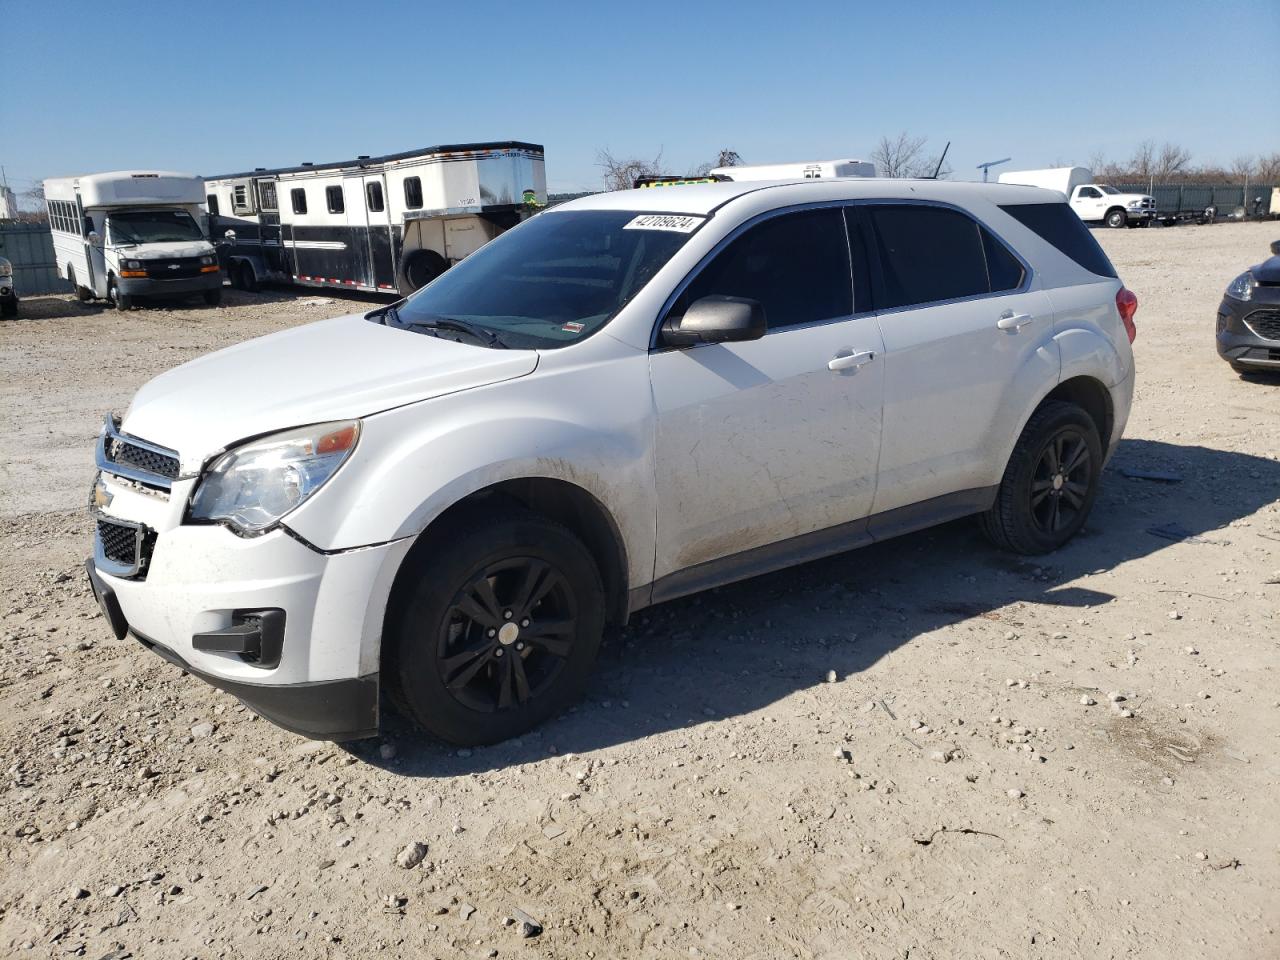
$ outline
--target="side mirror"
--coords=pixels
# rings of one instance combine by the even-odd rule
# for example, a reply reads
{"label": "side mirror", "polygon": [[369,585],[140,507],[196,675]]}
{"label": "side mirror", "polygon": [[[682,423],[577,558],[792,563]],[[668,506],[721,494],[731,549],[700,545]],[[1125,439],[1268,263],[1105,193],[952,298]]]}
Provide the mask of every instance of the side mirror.
{"label": "side mirror", "polygon": [[691,304],[682,316],[665,322],[662,329],[662,340],[668,346],[687,346],[699,344],[758,340],[766,333],[766,320],[764,307],[760,302],[752,299],[713,295],[699,299]]}
{"label": "side mirror", "polygon": [[224,237],[226,240],[234,242],[237,235],[234,229],[229,229],[224,232]]}
{"label": "side mirror", "polygon": [[101,235],[95,230],[90,230],[87,236],[87,239],[90,244],[94,246],[100,246],[102,243]]}
{"label": "side mirror", "polygon": [[1280,256],[1280,240],[1276,240],[1278,241],[1273,241],[1270,245],[1270,249],[1273,255]]}

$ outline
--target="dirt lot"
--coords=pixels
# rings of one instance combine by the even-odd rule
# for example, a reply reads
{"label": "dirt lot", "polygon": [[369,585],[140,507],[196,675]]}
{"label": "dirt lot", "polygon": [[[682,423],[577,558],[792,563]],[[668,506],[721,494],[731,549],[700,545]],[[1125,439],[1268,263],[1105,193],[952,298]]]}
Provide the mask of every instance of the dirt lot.
{"label": "dirt lot", "polygon": [[[99,419],[154,374],[203,352],[276,329],[361,307],[359,302],[230,293],[223,307],[154,309],[119,315],[56,298],[29,301],[25,320],[0,326],[0,518],[0,742],[7,777],[0,791],[0,955],[22,957],[414,957],[711,958],[1280,957],[1280,378],[1238,379],[1212,351],[1213,314],[1225,282],[1266,253],[1275,225],[1102,232],[1100,237],[1140,301],[1137,405],[1085,536],[1037,563],[994,553],[966,521],[643,612],[603,658],[589,702],[523,740],[473,752],[449,750],[393,725],[385,739],[347,749],[290,736],[127,640],[113,642],[82,579],[91,530],[83,510]],[[395,856],[415,840],[427,846],[422,864],[402,870]],[[1178,484],[1125,478],[1123,469],[1171,471]],[[545,931],[524,940],[518,910],[539,920]]]}

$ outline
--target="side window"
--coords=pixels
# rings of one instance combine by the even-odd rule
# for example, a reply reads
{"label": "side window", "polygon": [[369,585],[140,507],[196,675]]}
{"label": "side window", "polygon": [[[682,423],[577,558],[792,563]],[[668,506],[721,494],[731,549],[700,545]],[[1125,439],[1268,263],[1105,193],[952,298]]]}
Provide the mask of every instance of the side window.
{"label": "side window", "polygon": [[1022,286],[1025,276],[1025,271],[1021,263],[1010,251],[1007,247],[984,227],[980,227],[991,293],[1015,290]]}
{"label": "side window", "polygon": [[366,186],[366,193],[367,207],[370,212],[382,212],[385,208],[382,186],[380,182],[369,182]]}
{"label": "side window", "polygon": [[260,208],[265,211],[271,211],[273,212],[277,210],[277,198],[276,185],[274,182],[266,180],[258,180],[257,185]]}
{"label": "side window", "polygon": [[1118,275],[1101,247],[1071,207],[1062,202],[1002,205],[1000,209],[1085,269],[1099,276],[1114,278]]}
{"label": "side window", "polygon": [[232,203],[233,211],[238,214],[252,214],[254,209],[248,183],[240,183],[233,186],[232,199]]}
{"label": "side window", "polygon": [[345,202],[343,194],[343,189],[341,185],[326,186],[325,193],[328,212],[332,214],[341,214],[345,212]]}
{"label": "side window", "polygon": [[1081,188],[1080,197],[1084,198],[1095,199],[1101,197],[1101,193],[1094,188],[1090,187]]}
{"label": "side window", "polygon": [[872,205],[867,208],[881,265],[880,287],[876,292],[876,304],[879,309],[889,309],[990,293],[986,261],[978,225],[966,215],[950,209],[919,205]]}
{"label": "side window", "polygon": [[423,205],[423,195],[420,177],[407,177],[404,182],[404,194],[406,207],[410,209],[420,209]]}
{"label": "side window", "polygon": [[710,294],[756,299],[763,304],[768,325],[772,329],[849,316],[854,312],[849,252],[842,211],[836,207],[779,215],[755,225],[733,240],[699,273],[681,297],[676,311],[682,312],[692,302]]}
{"label": "side window", "polygon": [[293,213],[298,214],[307,214],[307,202],[304,188],[293,188],[290,194]]}
{"label": "side window", "polygon": [[216,194],[211,193],[207,195],[207,203],[209,214],[215,216],[220,214],[218,198]]}

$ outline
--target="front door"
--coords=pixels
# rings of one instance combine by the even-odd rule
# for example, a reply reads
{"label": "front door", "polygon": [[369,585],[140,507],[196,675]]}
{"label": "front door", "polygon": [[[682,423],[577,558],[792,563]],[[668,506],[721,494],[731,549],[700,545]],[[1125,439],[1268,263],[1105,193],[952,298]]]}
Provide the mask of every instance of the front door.
{"label": "front door", "polygon": [[884,433],[874,514],[989,486],[993,463],[999,459],[1018,411],[1005,408],[1016,376],[1037,376],[1044,382],[1056,382],[1060,362],[1053,336],[1053,308],[1045,292],[1031,289],[1027,267],[988,229],[957,209],[921,204],[874,204],[863,207],[867,244],[881,267],[876,276],[875,299],[885,346]]}
{"label": "front door", "polygon": [[745,229],[701,269],[671,309],[674,316],[700,297],[715,294],[752,298],[764,304],[769,332],[757,341],[655,350],[651,356],[651,374],[657,413],[657,559],[655,578],[863,519],[872,507],[880,442],[883,347],[875,315],[855,313],[849,246],[839,206],[780,213]]}

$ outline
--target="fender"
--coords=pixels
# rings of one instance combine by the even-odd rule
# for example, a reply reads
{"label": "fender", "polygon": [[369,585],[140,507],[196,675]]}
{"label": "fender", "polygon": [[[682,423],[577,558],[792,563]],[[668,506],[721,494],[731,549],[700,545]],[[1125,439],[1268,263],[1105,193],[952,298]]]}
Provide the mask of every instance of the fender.
{"label": "fender", "polygon": [[[655,474],[652,456],[653,415],[646,354],[632,356],[599,363],[559,367],[524,377],[412,404],[366,418],[355,454],[322,490],[287,517],[284,525],[320,549],[345,550],[415,537],[447,509],[472,493],[504,481],[528,478],[558,479],[587,491],[610,514],[623,539],[630,588],[652,580],[656,529]],[[572,379],[572,391],[559,387]]]}

